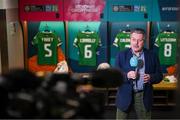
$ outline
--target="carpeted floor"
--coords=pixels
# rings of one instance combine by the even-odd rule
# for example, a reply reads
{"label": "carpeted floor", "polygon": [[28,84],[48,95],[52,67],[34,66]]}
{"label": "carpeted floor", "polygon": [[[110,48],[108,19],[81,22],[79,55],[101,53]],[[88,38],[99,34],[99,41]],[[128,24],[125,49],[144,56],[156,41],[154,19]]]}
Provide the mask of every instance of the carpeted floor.
{"label": "carpeted floor", "polygon": [[[172,107],[154,107],[152,111],[152,119],[180,119],[180,111],[176,112],[174,111],[176,110]],[[115,119],[116,113],[116,108],[114,107],[106,107],[104,114],[104,119]],[[136,119],[136,115],[134,111],[131,111],[129,117],[129,119]]]}

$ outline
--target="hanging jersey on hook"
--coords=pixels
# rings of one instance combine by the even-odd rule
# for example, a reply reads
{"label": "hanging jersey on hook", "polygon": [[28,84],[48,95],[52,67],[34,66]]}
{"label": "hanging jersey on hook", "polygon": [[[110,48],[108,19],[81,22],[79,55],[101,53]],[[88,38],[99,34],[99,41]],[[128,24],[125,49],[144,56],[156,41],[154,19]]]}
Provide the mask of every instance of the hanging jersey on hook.
{"label": "hanging jersey on hook", "polygon": [[159,33],[159,35],[157,37],[155,42],[155,46],[159,47],[159,55],[160,63],[163,65],[172,65],[176,63],[176,59],[177,43],[177,34],[174,32],[161,32],[163,33]]}
{"label": "hanging jersey on hook", "polygon": [[119,48],[119,50],[123,50],[129,48],[130,46],[130,32],[127,32],[124,31],[120,32],[117,34],[113,43],[113,45]]}
{"label": "hanging jersey on hook", "polygon": [[96,53],[98,46],[101,46],[101,41],[97,33],[92,31],[91,32],[81,31],[81,33],[80,31],[74,41],[73,45],[79,49],[79,65],[88,66],[96,66]]}
{"label": "hanging jersey on hook", "polygon": [[57,50],[57,46],[61,45],[62,43],[59,37],[53,32],[46,32],[42,31],[44,32],[38,32],[34,38],[33,39],[32,43],[33,45],[37,45],[38,51],[38,64],[41,65],[56,65],[58,61]]}

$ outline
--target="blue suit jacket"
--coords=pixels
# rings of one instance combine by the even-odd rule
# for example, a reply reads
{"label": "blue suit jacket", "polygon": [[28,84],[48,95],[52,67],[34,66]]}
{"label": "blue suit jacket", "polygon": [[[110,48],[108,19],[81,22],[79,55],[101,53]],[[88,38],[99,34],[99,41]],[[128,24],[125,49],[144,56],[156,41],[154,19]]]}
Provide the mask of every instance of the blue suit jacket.
{"label": "blue suit jacket", "polygon": [[[122,71],[123,71],[124,77],[124,81],[122,85],[118,88],[116,100],[116,105],[120,110],[125,111],[127,110],[131,103],[132,102],[133,86],[132,80],[128,80],[127,77],[127,73],[132,70],[135,70],[135,68],[130,66],[130,59],[133,55],[131,51],[131,49],[127,49],[127,50],[119,52],[117,56],[116,57],[116,61],[115,66]],[[153,97],[153,89],[152,84],[154,84],[158,83],[162,80],[163,76],[161,70],[159,60],[155,53],[152,51],[145,49],[144,50],[145,68],[145,72],[146,74],[150,74],[151,79],[150,80],[148,83],[145,83],[144,88],[144,93],[143,100],[145,107],[148,111],[151,110]]]}

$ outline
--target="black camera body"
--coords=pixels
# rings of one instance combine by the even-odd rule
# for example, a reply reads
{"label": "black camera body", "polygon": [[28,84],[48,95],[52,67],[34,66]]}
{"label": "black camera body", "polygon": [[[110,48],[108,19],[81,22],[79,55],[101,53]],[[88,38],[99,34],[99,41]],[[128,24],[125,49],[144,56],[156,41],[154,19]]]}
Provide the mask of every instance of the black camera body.
{"label": "black camera body", "polygon": [[121,85],[123,80],[122,81],[123,75],[119,70],[113,69],[108,69],[106,70],[100,70],[90,73],[88,77],[78,77],[74,74],[64,74],[52,73],[48,74],[43,78],[37,77],[32,73],[26,70],[15,70],[8,73],[2,76],[2,81],[0,85],[1,91],[3,94],[5,100],[1,100],[1,106],[3,106],[1,109],[1,118],[58,118],[62,119],[85,118],[103,118],[104,107],[105,99],[104,94],[98,92],[93,90],[88,91],[77,91],[78,86],[90,85],[94,87],[106,88],[111,87],[116,87]]}

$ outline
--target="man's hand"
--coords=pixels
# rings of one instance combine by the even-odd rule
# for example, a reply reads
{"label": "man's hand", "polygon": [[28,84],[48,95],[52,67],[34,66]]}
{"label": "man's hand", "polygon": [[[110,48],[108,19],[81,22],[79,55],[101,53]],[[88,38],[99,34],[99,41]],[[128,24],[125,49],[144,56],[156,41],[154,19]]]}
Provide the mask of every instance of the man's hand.
{"label": "man's hand", "polygon": [[149,81],[150,79],[150,75],[148,74],[144,74],[144,83],[150,82]]}
{"label": "man's hand", "polygon": [[137,75],[137,72],[133,71],[129,71],[127,74],[127,78],[130,79],[136,79]]}

